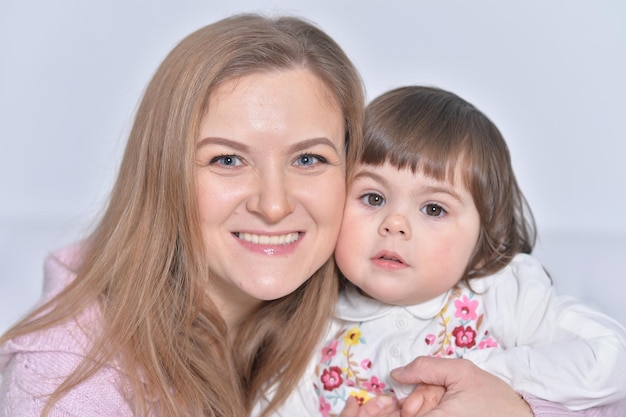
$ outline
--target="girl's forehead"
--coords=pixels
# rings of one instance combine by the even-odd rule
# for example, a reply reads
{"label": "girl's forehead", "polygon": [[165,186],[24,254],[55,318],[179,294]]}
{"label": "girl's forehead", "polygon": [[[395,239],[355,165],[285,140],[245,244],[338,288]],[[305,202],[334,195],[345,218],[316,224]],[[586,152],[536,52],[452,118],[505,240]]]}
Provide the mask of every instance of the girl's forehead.
{"label": "girl's forehead", "polygon": [[399,171],[405,170],[409,170],[414,174],[419,174],[439,182],[453,184],[459,181],[465,183],[469,178],[471,171],[468,166],[470,163],[466,157],[456,152],[454,156],[442,157],[441,160],[429,157],[417,156],[413,158],[408,157],[399,162],[394,161],[390,156],[380,162],[359,162],[355,167],[354,171],[355,175],[364,170],[374,170],[381,167],[394,168]]}

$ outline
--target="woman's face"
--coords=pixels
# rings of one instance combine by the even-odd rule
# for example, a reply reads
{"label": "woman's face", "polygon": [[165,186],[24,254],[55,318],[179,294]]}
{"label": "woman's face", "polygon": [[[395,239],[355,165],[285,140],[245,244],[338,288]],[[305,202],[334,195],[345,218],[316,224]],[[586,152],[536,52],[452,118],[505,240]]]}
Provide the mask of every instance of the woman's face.
{"label": "woman's face", "polygon": [[218,87],[210,97],[209,110],[202,120],[196,147],[197,178],[196,187],[202,229],[212,276],[209,293],[228,321],[235,321],[262,300],[276,299],[292,293],[331,257],[340,227],[345,199],[345,128],[341,109],[333,94],[324,83],[307,70],[295,69],[249,75],[229,81]]}

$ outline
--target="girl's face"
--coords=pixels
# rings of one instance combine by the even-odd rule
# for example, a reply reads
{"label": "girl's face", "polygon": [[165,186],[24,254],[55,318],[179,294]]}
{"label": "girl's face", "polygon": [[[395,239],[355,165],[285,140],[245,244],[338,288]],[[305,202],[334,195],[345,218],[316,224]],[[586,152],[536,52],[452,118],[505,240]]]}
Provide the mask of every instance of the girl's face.
{"label": "girl's face", "polygon": [[333,94],[323,82],[307,70],[296,69],[249,75],[223,83],[210,97],[209,110],[202,121],[196,147],[197,178],[196,189],[203,235],[212,276],[208,294],[222,312],[227,322],[236,322],[261,300],[272,300],[290,294],[312,276],[331,256],[339,231],[345,200],[345,131],[342,111]]}
{"label": "girl's face", "polygon": [[389,164],[378,166],[361,165],[357,170],[355,179],[349,188],[343,222],[335,254],[338,265],[345,276],[368,295],[388,304],[409,305],[421,303],[440,295],[459,282],[468,264],[479,237],[480,219],[472,197],[457,174],[454,184],[437,181],[424,175],[418,171],[414,174],[409,168],[400,170]]}

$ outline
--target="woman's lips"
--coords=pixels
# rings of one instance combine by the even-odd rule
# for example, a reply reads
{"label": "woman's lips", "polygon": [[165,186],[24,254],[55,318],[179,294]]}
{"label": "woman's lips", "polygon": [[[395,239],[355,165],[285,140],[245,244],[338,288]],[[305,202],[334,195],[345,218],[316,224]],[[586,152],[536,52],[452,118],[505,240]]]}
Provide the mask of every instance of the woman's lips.
{"label": "woman's lips", "polygon": [[232,234],[243,247],[252,252],[265,255],[288,255],[294,253],[303,236],[304,232],[295,232],[276,234],[264,234],[244,232],[233,232]]}
{"label": "woman's lips", "polygon": [[266,245],[287,245],[296,242],[299,238],[300,232],[295,232],[284,234],[273,235],[261,234],[257,234],[242,232],[235,232],[234,235],[238,238],[244,241],[255,244]]}

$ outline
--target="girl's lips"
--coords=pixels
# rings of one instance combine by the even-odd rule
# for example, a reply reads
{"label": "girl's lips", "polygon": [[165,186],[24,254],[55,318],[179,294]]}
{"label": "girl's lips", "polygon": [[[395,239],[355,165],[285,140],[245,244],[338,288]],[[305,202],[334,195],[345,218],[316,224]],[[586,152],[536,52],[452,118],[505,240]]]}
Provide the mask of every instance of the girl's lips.
{"label": "girl's lips", "polygon": [[394,269],[394,270],[407,268],[409,266],[397,253],[388,251],[381,251],[371,258],[371,261],[377,266],[386,269]]}
{"label": "girl's lips", "polygon": [[401,256],[396,253],[392,251],[383,250],[385,251],[381,251],[375,255],[372,259],[378,259],[392,261],[400,263],[405,264],[405,263]]}

